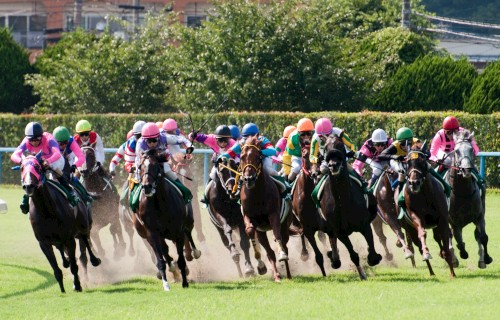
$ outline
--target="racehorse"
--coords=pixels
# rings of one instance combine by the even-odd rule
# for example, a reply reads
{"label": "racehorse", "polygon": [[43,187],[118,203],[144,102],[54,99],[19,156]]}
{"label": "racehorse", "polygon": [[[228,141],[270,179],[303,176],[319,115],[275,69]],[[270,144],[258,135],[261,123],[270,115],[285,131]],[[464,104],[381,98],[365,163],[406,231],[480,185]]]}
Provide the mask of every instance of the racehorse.
{"label": "racehorse", "polygon": [[[190,234],[192,226],[192,210],[190,213],[190,206],[185,205],[182,195],[166,179],[161,161],[165,161],[166,156],[153,149],[140,155],[141,157],[139,172],[142,189],[140,195],[138,210],[133,217],[135,227],[140,236],[146,239],[155,252],[157,262],[155,262],[163,283],[163,289],[169,292],[170,286],[166,277],[166,260],[168,256],[168,246],[164,245],[164,239],[171,239],[175,244],[178,256],[177,264],[180,269],[182,278],[182,286],[187,289],[188,285],[186,267],[186,262],[184,254],[184,245],[186,240],[190,238]],[[191,220],[191,226],[189,222],[189,217]]]}
{"label": "racehorse", "polygon": [[236,265],[240,277],[244,277],[240,265],[240,254],[236,248],[232,235],[233,229],[238,228],[240,239],[240,246],[244,253],[245,259],[245,276],[251,276],[255,274],[250,258],[250,240],[245,232],[245,227],[241,213],[241,208],[237,201],[239,195],[233,192],[238,166],[234,159],[230,159],[226,166],[220,162],[216,163],[216,177],[209,185],[206,192],[209,203],[208,210],[211,220],[216,228],[225,247],[229,250],[231,257]]}
{"label": "racehorse", "polygon": [[272,268],[274,281],[279,282],[281,278],[276,266],[276,256],[268,241],[266,231],[271,230],[273,231],[274,238],[278,245],[279,254],[278,261],[284,261],[285,263],[287,278],[291,279],[290,271],[288,261],[288,250],[286,246],[289,237],[288,228],[290,220],[287,215],[281,216],[281,197],[277,186],[269,174],[263,172],[263,166],[262,143],[258,140],[257,136],[251,136],[246,139],[241,151],[240,158],[240,168],[241,178],[243,182],[240,194],[240,200],[246,231],[251,240],[256,256],[257,260],[260,260],[260,249],[255,239],[256,234],[259,242],[265,249]]}
{"label": "racehorse", "polygon": [[339,268],[341,264],[337,246],[337,239],[341,241],[346,247],[349,252],[351,260],[355,265],[359,275],[362,280],[366,279],[366,275],[360,263],[359,256],[355,251],[348,236],[353,232],[360,232],[364,237],[368,245],[368,264],[371,266],[377,265],[383,257],[375,251],[371,224],[377,213],[376,201],[373,194],[368,193],[366,200],[361,185],[349,177],[346,156],[345,146],[339,137],[335,136],[327,139],[325,147],[325,160],[328,166],[328,177],[325,181],[325,193],[322,197],[321,202],[321,209],[326,221],[326,231],[329,236],[332,247],[331,258],[333,268]]}
{"label": "racehorse", "polygon": [[413,228],[404,228],[410,232],[411,239],[418,245],[424,261],[426,261],[430,274],[434,274],[429,262],[431,258],[426,242],[426,228],[432,228],[434,237],[440,248],[440,256],[444,258],[449,265],[451,277],[455,277],[453,265],[453,256],[450,250],[451,231],[448,222],[448,209],[446,197],[438,181],[428,172],[429,168],[427,161],[426,147],[425,143],[421,150],[415,149],[410,150],[405,158],[407,167],[406,174],[407,182],[403,190],[405,202],[408,214],[407,220],[411,221]]}
{"label": "racehorse", "polygon": [[403,248],[405,260],[406,259],[410,258],[414,267],[415,265],[414,255],[405,240],[405,236],[402,231],[401,224],[398,220],[398,215],[396,209],[396,205],[394,197],[394,192],[390,181],[398,178],[390,175],[392,174],[386,170],[380,177],[378,182],[375,187],[374,194],[377,201],[379,219],[375,219],[373,223],[375,230],[380,240],[383,235],[383,230],[380,234],[379,228],[375,227],[375,221],[379,220],[382,224],[382,221],[387,224],[396,235],[397,239],[397,245]]}
{"label": "racehorse", "polygon": [[[45,255],[51,266],[62,293],[65,292],[62,272],[58,265],[52,246],[54,246],[60,251],[64,268],[70,267],[73,276],[74,290],[80,292],[82,289],[78,273],[79,269],[76,261],[75,252],[76,246],[75,237],[79,240],[80,251],[81,255],[79,259],[86,272],[87,260],[86,251],[88,250],[92,266],[97,266],[102,262],[95,256],[90,245],[89,235],[92,224],[92,219],[84,203],[80,200],[74,208],[71,207],[66,197],[57,189],[61,188],[45,178],[45,172],[42,168],[40,159],[32,155],[23,158],[22,165],[22,187],[30,199],[29,217],[35,236],[39,243],[41,249]],[[69,262],[65,255],[69,256]]]}
{"label": "racehorse", "polygon": [[465,130],[458,133],[453,153],[453,166],[451,166],[446,180],[452,188],[449,213],[450,223],[462,259],[467,259],[468,255],[462,237],[462,229],[470,223],[474,223],[476,227],[474,233],[479,249],[479,257],[478,268],[486,268],[486,264],[490,264],[493,260],[489,255],[487,250],[488,238],[485,228],[485,199],[486,187],[480,189],[471,172],[475,167],[475,156],[471,141],[474,136],[469,131]]}
{"label": "racehorse", "polygon": [[[194,199],[198,199],[198,188],[196,184],[188,177],[193,177],[193,174],[191,168],[192,159],[187,158],[183,153],[172,154],[171,160],[172,162],[172,170],[178,173],[180,181],[187,187],[188,187],[192,194]],[[194,229],[196,230],[197,238],[199,242],[204,243],[206,239],[202,229],[202,224],[199,204],[198,201],[192,201],[191,203],[193,211],[194,225]]]}
{"label": "racehorse", "polygon": [[[311,165],[309,157],[310,153],[310,145],[305,145],[302,149],[302,168],[299,174],[297,175],[295,184],[292,195],[292,211],[300,224],[303,234],[307,239],[314,250],[316,262],[320,268],[323,276],[326,276],[323,256],[318,247],[315,237],[315,232],[324,229],[324,221],[319,213],[311,196],[315,186],[315,183],[311,173]],[[302,260],[306,260],[307,249],[306,251],[303,241],[303,249],[301,255]]]}
{"label": "racehorse", "polygon": [[83,178],[83,184],[89,193],[95,195],[95,200],[92,204],[93,218],[94,221],[91,233],[91,238],[94,242],[98,251],[101,256],[105,256],[105,251],[101,243],[99,232],[101,229],[109,225],[109,229],[112,236],[114,248],[114,260],[123,257],[126,245],[122,234],[122,230],[119,215],[119,194],[101,165],[97,164],[94,146],[83,146],[82,150],[85,156],[86,162],[83,164],[81,174]]}

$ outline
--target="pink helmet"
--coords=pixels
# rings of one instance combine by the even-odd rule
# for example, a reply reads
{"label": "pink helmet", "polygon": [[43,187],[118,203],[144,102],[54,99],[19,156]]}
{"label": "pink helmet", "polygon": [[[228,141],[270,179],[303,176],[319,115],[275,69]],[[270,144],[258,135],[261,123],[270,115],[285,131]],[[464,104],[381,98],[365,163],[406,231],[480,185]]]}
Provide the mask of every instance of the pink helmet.
{"label": "pink helmet", "polygon": [[168,118],[170,119],[166,119],[163,123],[163,130],[168,131],[175,131],[178,127],[176,121],[174,119]]}
{"label": "pink helmet", "polygon": [[127,134],[126,136],[127,140],[134,134],[133,130],[130,130]]}
{"label": "pink helmet", "polygon": [[315,126],[315,132],[320,135],[327,135],[331,134],[333,130],[331,121],[327,118],[321,118],[317,120]]}
{"label": "pink helmet", "polygon": [[142,129],[141,133],[143,138],[146,139],[151,138],[155,138],[159,136],[160,134],[159,128],[158,128],[154,122],[147,122]]}

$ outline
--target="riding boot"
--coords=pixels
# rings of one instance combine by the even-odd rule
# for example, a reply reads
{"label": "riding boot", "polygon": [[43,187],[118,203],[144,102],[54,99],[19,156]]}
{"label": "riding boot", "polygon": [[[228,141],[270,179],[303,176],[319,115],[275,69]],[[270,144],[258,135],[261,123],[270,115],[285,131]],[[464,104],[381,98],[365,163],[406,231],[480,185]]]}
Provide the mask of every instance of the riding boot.
{"label": "riding boot", "polygon": [[185,186],[183,185],[181,181],[177,178],[174,182],[181,191],[183,196],[183,198],[186,204],[190,203],[192,199],[192,194],[190,190]]}
{"label": "riding boot", "polygon": [[87,205],[91,204],[94,200],[91,195],[90,195],[86,189],[77,178],[73,177],[71,180],[71,184],[74,188],[78,189],[84,198]]}
{"label": "riding boot", "polygon": [[27,214],[29,211],[29,198],[27,194],[24,194],[22,198],[22,200],[20,206],[21,211],[23,214]]}
{"label": "riding boot", "polygon": [[443,186],[444,190],[444,192],[447,198],[450,198],[451,192],[451,188],[447,182],[446,182],[440,174],[435,171],[431,169],[429,171],[433,177],[434,176]]}
{"label": "riding boot", "polygon": [[404,187],[405,181],[398,181],[398,191],[399,189],[398,199],[397,203],[399,208],[399,212],[398,219],[402,219],[404,215],[408,214],[407,213],[406,208],[406,203],[404,197]]}
{"label": "riding boot", "polygon": [[56,179],[59,181],[59,182],[65,189],[68,200],[71,206],[76,206],[80,199],[79,198],[75,193],[73,189],[70,185],[68,181],[65,177],[60,177]]}

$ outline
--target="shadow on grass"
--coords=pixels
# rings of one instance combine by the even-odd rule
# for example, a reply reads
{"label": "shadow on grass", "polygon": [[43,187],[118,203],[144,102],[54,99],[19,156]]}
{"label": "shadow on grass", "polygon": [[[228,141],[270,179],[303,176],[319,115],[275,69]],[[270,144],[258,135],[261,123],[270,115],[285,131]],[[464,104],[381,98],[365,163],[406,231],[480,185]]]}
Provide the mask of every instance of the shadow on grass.
{"label": "shadow on grass", "polygon": [[[20,296],[37,291],[42,290],[57,284],[57,282],[52,274],[46,271],[34,268],[13,264],[8,264],[2,263],[1,266],[3,266],[15,269],[19,269],[35,273],[45,279],[42,283],[33,288],[27,289],[6,294],[0,296],[0,300],[3,299]],[[56,290],[59,292],[59,289]]]}

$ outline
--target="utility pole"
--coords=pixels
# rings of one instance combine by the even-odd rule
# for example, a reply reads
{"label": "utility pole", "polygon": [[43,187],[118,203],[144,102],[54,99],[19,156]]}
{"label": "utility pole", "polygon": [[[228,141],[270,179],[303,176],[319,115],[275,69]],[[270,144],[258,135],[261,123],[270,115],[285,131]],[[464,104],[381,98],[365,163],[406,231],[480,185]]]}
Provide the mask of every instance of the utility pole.
{"label": "utility pole", "polygon": [[402,18],[401,25],[403,28],[410,29],[411,27],[410,17],[411,15],[411,5],[410,0],[403,0],[402,5]]}
{"label": "utility pole", "polygon": [[83,0],[75,0],[74,15],[73,21],[74,25],[74,29],[81,27],[82,10],[82,6]]}

